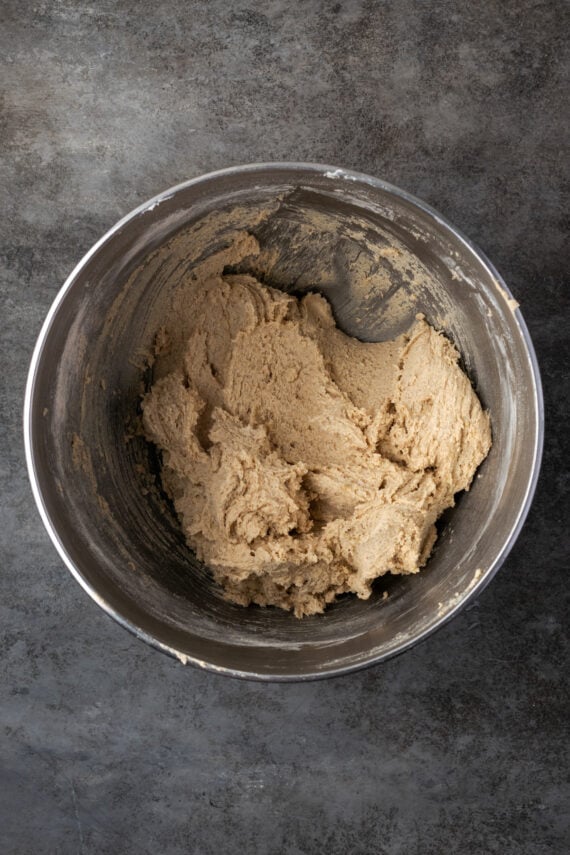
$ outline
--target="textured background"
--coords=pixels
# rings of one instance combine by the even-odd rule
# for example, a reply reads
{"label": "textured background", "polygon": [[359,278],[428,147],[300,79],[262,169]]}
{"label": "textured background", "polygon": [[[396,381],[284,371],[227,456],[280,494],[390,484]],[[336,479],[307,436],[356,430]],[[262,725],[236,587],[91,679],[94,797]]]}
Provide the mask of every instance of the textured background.
{"label": "textured background", "polygon": [[[286,853],[425,855],[445,853],[541,855],[568,852],[567,751],[564,747],[568,695],[563,678],[568,656],[568,532],[568,310],[567,253],[568,156],[564,135],[569,66],[562,39],[570,21],[563,0],[329,2],[141,0],[67,0],[30,3],[2,0],[0,39],[2,103],[0,182],[2,203],[0,274],[2,298],[0,604],[0,851],[9,855],[87,853]],[[133,638],[99,611],[68,574],[49,543],[33,504],[23,461],[21,410],[27,366],[44,315],[68,272],[96,239],[122,215],[160,190],[203,171],[263,159],[322,161],[373,173],[425,198],[478,243],[495,262],[521,304],[538,352],[545,385],[548,427],[543,475],[527,525],[504,568],[479,601],[421,646],[386,664],[345,678],[310,684],[266,685],[240,682],[182,667]]]}

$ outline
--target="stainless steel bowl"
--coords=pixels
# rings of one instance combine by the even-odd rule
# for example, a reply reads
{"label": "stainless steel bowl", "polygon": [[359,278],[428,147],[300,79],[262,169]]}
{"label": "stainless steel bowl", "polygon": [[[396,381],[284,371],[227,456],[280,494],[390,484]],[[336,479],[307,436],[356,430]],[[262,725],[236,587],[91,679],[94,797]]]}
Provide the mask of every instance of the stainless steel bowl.
{"label": "stainless steel bowl", "polygon": [[[539,469],[543,434],[543,409],[538,366],[525,323],[500,276],[479,250],[429,206],[387,183],[368,176],[320,165],[264,164],[233,168],[188,181],[148,201],[119,222],[90,250],[68,278],[50,310],[33,354],[25,400],[25,440],[30,479],[42,519],[61,557],[80,584],[107,613],[144,640],[181,660],[227,674],[269,680],[303,679],[344,673],[388,658],[427,636],[464,607],[492,578],[513,545],[529,509]],[[224,601],[207,573],[185,545],[175,514],[161,493],[156,453],[135,430],[140,394],[151,377],[142,355],[168,311],[172,290],[197,258],[224,244],[239,226],[251,229],[275,261],[271,284],[303,290],[316,285],[330,298],[340,327],[365,340],[383,339],[405,328],[418,310],[455,340],[483,404],[491,411],[494,445],[471,488],[441,522],[439,540],[427,567],[418,576],[389,578],[367,602],[346,596],[321,615],[301,620],[275,609],[243,608]],[[389,252],[379,269],[376,247],[399,246],[410,264],[390,271]],[[371,293],[364,290],[358,276],[380,273],[397,285]],[[389,586],[388,600],[380,595]]]}

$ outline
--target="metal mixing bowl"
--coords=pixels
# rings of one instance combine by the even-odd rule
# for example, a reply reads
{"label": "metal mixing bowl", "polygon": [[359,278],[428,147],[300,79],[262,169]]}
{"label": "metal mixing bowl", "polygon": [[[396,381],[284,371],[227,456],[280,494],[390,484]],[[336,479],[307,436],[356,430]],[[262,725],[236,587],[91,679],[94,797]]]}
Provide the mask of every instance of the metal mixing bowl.
{"label": "metal mixing bowl", "polygon": [[[344,673],[388,658],[427,636],[465,606],[492,578],[513,545],[529,509],[539,469],[543,429],[543,408],[538,368],[527,328],[499,274],[476,248],[429,206],[379,179],[330,167],[298,164],[268,164],[233,168],[188,181],[152,199],[124,218],[91,249],[68,278],[50,310],[33,354],[25,400],[25,440],[30,479],[41,516],[61,557],[80,584],[107,613],[144,640],[184,661],[225,673],[268,680],[302,679]],[[299,620],[277,609],[228,604],[184,542],[174,511],[161,492],[157,452],[135,431],[141,393],[153,377],[143,356],[162,320],[167,319],[172,291],[197,259],[227,243],[240,226],[255,232],[273,262],[271,284],[301,292],[315,286],[328,296],[340,327],[364,340],[384,339],[407,328],[418,310],[455,341],[480,398],[492,415],[493,445],[471,488],[441,520],[438,543],[424,571],[414,576],[386,578],[367,602],[346,595],[321,615]],[[389,252],[378,258],[378,247],[398,247],[410,264],[391,266]],[[362,283],[374,280],[388,284],[370,291]]]}

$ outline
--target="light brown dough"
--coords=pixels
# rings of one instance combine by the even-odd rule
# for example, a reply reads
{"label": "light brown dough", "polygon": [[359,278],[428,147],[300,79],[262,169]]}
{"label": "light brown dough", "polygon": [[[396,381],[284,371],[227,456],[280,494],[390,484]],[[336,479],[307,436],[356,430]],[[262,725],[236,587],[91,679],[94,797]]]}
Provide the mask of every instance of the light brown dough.
{"label": "light brown dough", "polygon": [[155,369],[158,378],[142,402],[145,435],[163,451],[162,481],[177,509],[188,543],[210,568],[229,599],[241,604],[275,605],[303,616],[320,612],[338,595],[349,591],[367,599],[374,580],[385,573],[414,574],[426,563],[436,538],[435,520],[454,503],[454,494],[467,488],[491,444],[490,422],[460,365],[453,344],[420,318],[409,332],[392,342],[362,343],[337,329],[328,302],[318,294],[308,294],[302,300],[266,286],[249,275],[223,275],[225,265],[258,252],[255,239],[243,233],[232,246],[196,268],[182,287],[171,325],[161,331]]}

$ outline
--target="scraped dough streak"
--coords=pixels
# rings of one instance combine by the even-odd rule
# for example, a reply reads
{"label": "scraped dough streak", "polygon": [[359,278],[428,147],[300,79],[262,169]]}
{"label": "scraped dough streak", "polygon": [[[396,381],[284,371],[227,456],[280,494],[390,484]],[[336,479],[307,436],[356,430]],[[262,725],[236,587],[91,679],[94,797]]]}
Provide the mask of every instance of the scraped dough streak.
{"label": "scraped dough streak", "polygon": [[458,361],[458,354],[450,341],[419,318],[412,328],[393,342],[362,343],[337,329],[327,300],[313,292],[299,299],[264,285],[250,275],[224,273],[224,267],[260,251],[253,236],[241,234],[231,247],[194,268],[173,307],[172,324],[158,335],[154,385],[142,401],[145,435],[163,451],[162,481],[175,504],[188,542],[233,602],[280,606],[300,617],[320,612],[339,595],[349,591],[367,599],[374,580],[385,573],[414,574],[426,563],[436,538],[435,520],[454,503],[454,494],[467,488],[491,445],[490,423]]}

